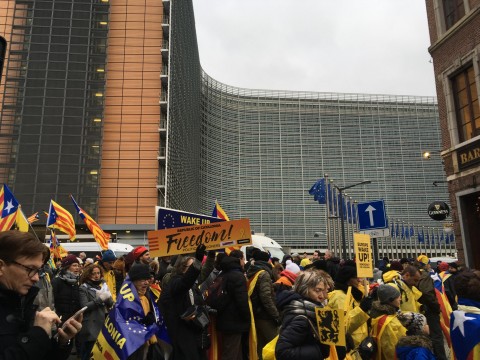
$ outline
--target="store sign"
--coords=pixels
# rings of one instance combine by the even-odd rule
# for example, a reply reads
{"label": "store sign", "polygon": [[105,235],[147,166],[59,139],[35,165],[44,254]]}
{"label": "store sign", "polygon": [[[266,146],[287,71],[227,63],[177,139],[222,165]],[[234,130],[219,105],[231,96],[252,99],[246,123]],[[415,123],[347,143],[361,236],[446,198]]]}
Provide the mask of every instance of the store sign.
{"label": "store sign", "polygon": [[478,140],[469,144],[457,150],[457,153],[459,170],[463,170],[470,167],[475,165],[480,164],[480,140]]}
{"label": "store sign", "polygon": [[430,204],[428,208],[428,215],[434,220],[441,221],[447,219],[445,218],[449,216],[449,209],[448,205],[444,202],[438,202],[438,201]]}

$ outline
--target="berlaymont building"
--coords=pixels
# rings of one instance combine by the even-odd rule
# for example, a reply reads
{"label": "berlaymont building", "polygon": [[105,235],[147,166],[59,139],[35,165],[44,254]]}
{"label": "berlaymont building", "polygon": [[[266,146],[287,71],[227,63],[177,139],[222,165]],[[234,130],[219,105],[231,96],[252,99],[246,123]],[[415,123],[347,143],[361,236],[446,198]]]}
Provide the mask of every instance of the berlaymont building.
{"label": "berlaymont building", "polygon": [[[327,221],[327,209],[313,200],[307,190],[325,174],[340,188],[366,180],[372,183],[352,188],[347,195],[357,202],[384,199],[391,224],[404,224],[406,229],[441,229],[443,224],[428,217],[427,206],[434,201],[448,201],[441,159],[422,159],[422,151],[441,148],[436,98],[431,97],[303,92],[244,89],[225,84],[202,71],[196,39],[194,11],[191,0],[1,0],[0,5],[0,34],[8,41],[0,90],[0,181],[9,185],[27,215],[46,209],[52,198],[73,213],[69,194],[109,232],[116,233],[118,241],[144,242],[146,231],[154,229],[155,205],[209,215],[216,199],[232,219],[249,218],[252,230],[266,234],[286,246],[296,249],[325,247],[327,237],[338,236],[338,221]],[[35,224],[39,229],[46,222],[43,217]]]}

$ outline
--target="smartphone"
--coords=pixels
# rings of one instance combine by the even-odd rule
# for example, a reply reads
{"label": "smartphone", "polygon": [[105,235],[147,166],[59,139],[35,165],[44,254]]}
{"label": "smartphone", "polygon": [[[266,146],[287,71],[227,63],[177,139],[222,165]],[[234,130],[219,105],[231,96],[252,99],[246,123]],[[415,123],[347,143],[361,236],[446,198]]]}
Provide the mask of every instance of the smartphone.
{"label": "smartphone", "polygon": [[[71,319],[79,319],[77,318],[87,310],[87,305],[79,310],[73,315],[68,319],[65,321],[61,327],[62,330],[64,330],[68,323]],[[54,338],[58,338],[58,333],[57,333]]]}

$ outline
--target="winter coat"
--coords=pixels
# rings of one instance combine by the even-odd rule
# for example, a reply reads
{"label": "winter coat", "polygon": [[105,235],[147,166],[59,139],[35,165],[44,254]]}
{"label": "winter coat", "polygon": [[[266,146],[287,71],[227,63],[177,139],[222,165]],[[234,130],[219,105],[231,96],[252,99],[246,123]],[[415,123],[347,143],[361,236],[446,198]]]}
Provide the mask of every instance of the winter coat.
{"label": "winter coat", "polygon": [[428,272],[420,269],[421,275],[418,285],[418,289],[421,291],[422,295],[418,302],[425,306],[425,313],[438,314],[440,313],[440,306],[437,299],[433,280]]}
{"label": "winter coat", "polygon": [[436,358],[433,353],[433,348],[432,343],[428,336],[422,335],[415,335],[411,336],[406,336],[400,339],[397,344],[396,350],[397,360],[435,360]]}
{"label": "winter coat", "polygon": [[304,316],[308,318],[313,326],[316,327],[316,322],[315,307],[322,305],[303,298],[301,295],[292,291],[283,291],[277,295],[277,304],[282,313],[282,324],[275,350],[276,360],[295,360],[322,359],[329,356],[329,346],[321,344],[315,337],[312,327],[309,322]]}
{"label": "winter coat", "polygon": [[225,308],[220,311],[217,316],[217,330],[228,333],[239,333],[248,332],[251,322],[250,312],[248,302],[248,295],[246,279],[242,270],[239,259],[227,256],[223,258],[220,264],[221,271],[220,275],[225,283],[225,288],[228,298],[228,302]]}
{"label": "winter coat", "polygon": [[62,322],[68,320],[74,313],[80,309],[79,290],[78,280],[76,281],[72,278],[68,278],[68,273],[66,274],[61,272],[57,277],[52,280],[53,293],[54,297],[55,307],[57,315],[62,317]]}
{"label": "winter coat", "polygon": [[419,300],[423,295],[421,291],[414,286],[411,288],[402,280],[400,274],[394,271],[390,271],[382,275],[383,277],[384,283],[396,288],[400,291],[402,302],[401,300],[400,311],[420,312],[420,304]]}
{"label": "winter coat", "polygon": [[279,314],[274,300],[273,281],[272,269],[269,263],[262,261],[255,261],[256,263],[250,266],[247,272],[247,277],[249,280],[253,278],[258,271],[265,270],[258,277],[255,287],[251,296],[252,306],[254,317],[258,319],[270,320],[277,324],[279,320]]}
{"label": "winter coat", "polygon": [[113,299],[110,298],[104,302],[96,297],[97,291],[101,289],[101,284],[97,286],[93,285],[89,281],[80,286],[79,290],[80,300],[80,307],[88,306],[83,316],[82,328],[77,337],[81,342],[86,341],[95,341],[104,323],[108,308],[113,305]]}
{"label": "winter coat", "polygon": [[49,273],[45,272],[40,275],[39,280],[34,286],[39,288],[39,291],[33,303],[38,306],[38,311],[40,311],[47,307],[48,307],[52,310],[55,310],[54,298],[53,293],[53,288],[51,284],[51,279]]}
{"label": "winter coat", "polygon": [[39,290],[38,287],[31,287],[26,295],[23,297],[17,293],[7,289],[0,285],[0,360],[54,360],[67,359],[71,349],[70,347],[60,347],[55,340],[51,340],[47,334],[41,327],[33,326],[35,316],[37,308],[33,303],[36,296]]}
{"label": "winter coat", "polygon": [[388,316],[387,320],[388,320],[382,328],[383,332],[379,338],[377,338],[377,345],[381,351],[377,351],[376,360],[390,360],[394,359],[395,353],[395,348],[400,338],[406,336],[406,329],[399,321],[396,316],[398,309],[388,304],[382,304],[378,301],[374,301],[369,315],[372,317],[372,326],[373,334],[377,336],[379,322],[384,315]]}
{"label": "winter coat", "polygon": [[[358,347],[361,341],[368,336],[368,327],[367,322],[370,316],[362,310],[359,305],[363,295],[360,290],[352,287],[352,296],[351,300],[347,299],[348,287],[337,282],[335,284],[335,290],[328,294],[328,306],[333,309],[338,309],[349,310],[346,314],[346,332],[352,336],[355,347]],[[348,309],[347,301],[352,303]]]}
{"label": "winter coat", "polygon": [[202,330],[194,325],[192,321],[183,320],[181,316],[192,306],[191,297],[195,305],[204,306],[203,296],[195,283],[200,274],[201,270],[201,262],[196,259],[184,274],[172,274],[166,286],[162,290],[159,302],[160,308],[165,320],[169,335],[172,340],[173,351],[175,360],[200,360],[205,358],[205,352],[199,348],[199,344]]}

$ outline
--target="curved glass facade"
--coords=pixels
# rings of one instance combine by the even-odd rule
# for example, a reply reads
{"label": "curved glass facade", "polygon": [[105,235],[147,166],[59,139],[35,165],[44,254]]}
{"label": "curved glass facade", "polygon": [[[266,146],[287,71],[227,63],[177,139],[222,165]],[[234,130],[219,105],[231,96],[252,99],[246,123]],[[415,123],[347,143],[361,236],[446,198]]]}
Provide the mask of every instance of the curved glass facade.
{"label": "curved glass facade", "polygon": [[319,239],[314,237],[315,232],[326,233],[326,207],[315,202],[307,192],[314,182],[326,173],[340,188],[369,179],[371,184],[350,189],[347,194],[359,202],[384,198],[388,217],[423,226],[434,226],[427,213],[428,204],[437,199],[445,201],[448,196],[444,188],[432,186],[432,181],[444,179],[440,158],[426,161],[421,156],[425,149],[440,149],[440,134],[436,101],[434,97],[427,97],[276,91],[243,89],[225,85],[203,74],[201,167],[201,199],[204,209],[209,210],[216,198],[231,218],[250,218],[252,230],[264,233],[283,244],[296,248],[310,248],[318,246]]}

